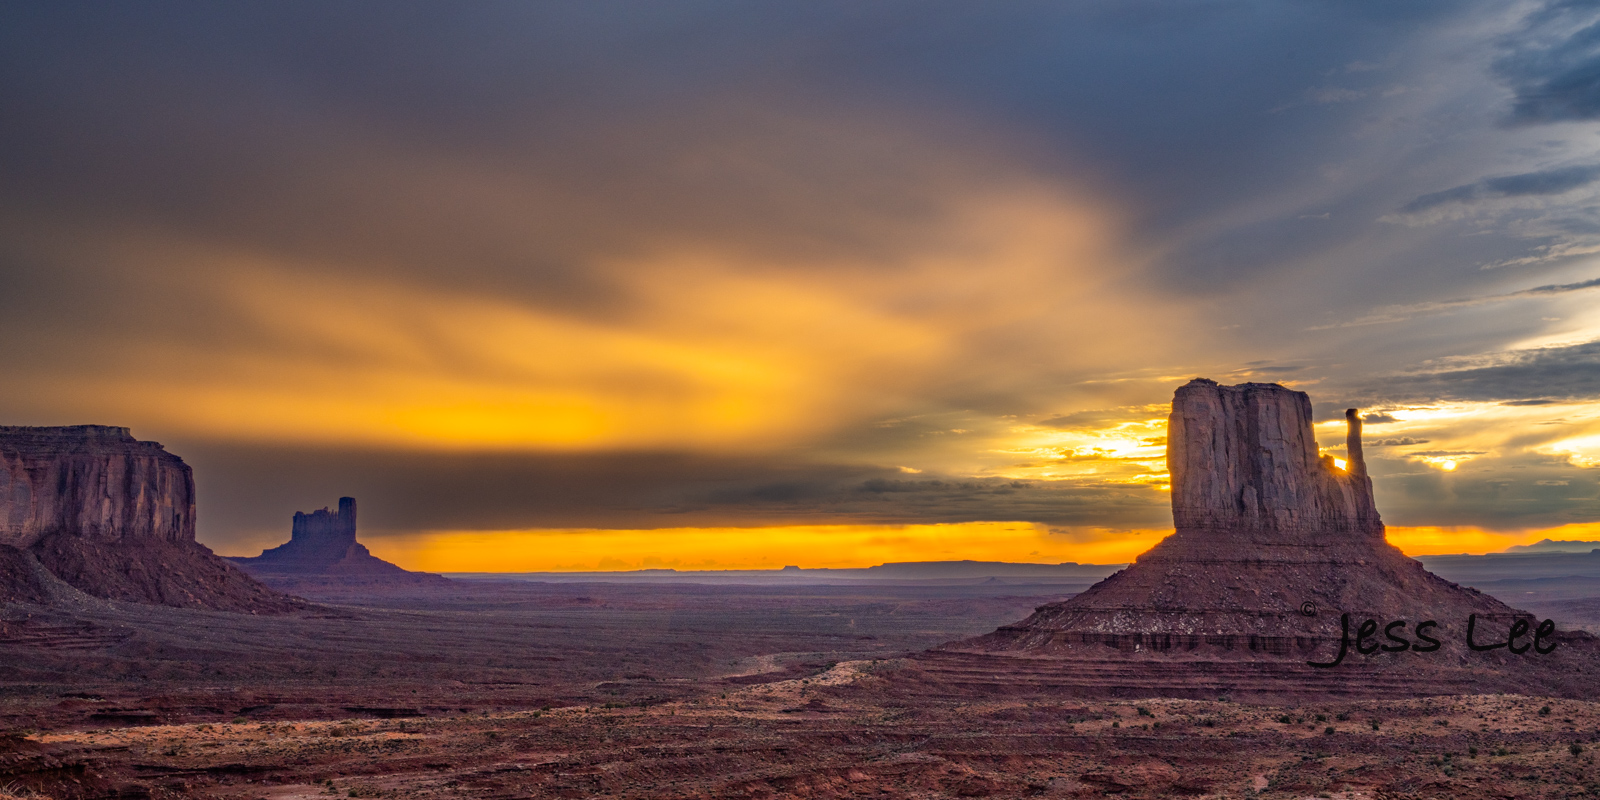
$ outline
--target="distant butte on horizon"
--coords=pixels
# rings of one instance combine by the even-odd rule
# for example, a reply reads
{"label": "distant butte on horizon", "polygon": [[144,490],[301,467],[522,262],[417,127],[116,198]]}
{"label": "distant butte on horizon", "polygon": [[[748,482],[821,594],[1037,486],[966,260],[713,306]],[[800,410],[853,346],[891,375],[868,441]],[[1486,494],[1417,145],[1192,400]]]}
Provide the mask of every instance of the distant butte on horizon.
{"label": "distant butte on horizon", "polygon": [[290,541],[253,557],[226,557],[232,562],[258,579],[276,588],[291,589],[310,583],[414,585],[421,584],[448,585],[449,579],[431,573],[413,572],[373,556],[367,548],[357,541],[357,506],[354,497],[340,497],[336,511],[325,508],[308,513],[298,511],[293,516]]}

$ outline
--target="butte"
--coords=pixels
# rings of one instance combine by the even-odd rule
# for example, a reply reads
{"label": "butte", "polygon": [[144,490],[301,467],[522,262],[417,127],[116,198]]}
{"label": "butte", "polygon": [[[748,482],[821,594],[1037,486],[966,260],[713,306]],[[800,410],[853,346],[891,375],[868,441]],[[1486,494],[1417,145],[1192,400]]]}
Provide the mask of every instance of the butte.
{"label": "butte", "polygon": [[[1479,591],[1443,580],[1387,542],[1361,447],[1361,421],[1356,409],[1348,411],[1347,461],[1343,469],[1318,450],[1308,395],[1274,384],[1223,385],[1197,378],[1176,391],[1169,420],[1167,451],[1175,532],[1118,572],[1068,600],[1039,607],[1031,617],[978,638],[952,643],[920,656],[906,679],[963,695],[1036,690],[1119,697],[1160,696],[1203,698],[1384,697],[1501,692],[1587,697],[1600,695],[1600,641],[1582,631],[1546,631],[1535,641],[1541,621]],[[1509,645],[1483,651],[1468,646],[1469,623],[1473,643],[1486,647],[1521,632]]]}
{"label": "butte", "polygon": [[11,602],[40,605],[75,604],[89,597],[145,604],[275,614],[305,607],[305,603],[267,588],[195,541],[195,489],[190,466],[157,443],[134,440],[128,428],[96,425],[48,427],[0,426],[0,604]]}
{"label": "butte", "polygon": [[439,575],[408,571],[390,562],[375,557],[356,538],[357,515],[356,500],[350,496],[339,499],[337,512],[324,508],[310,513],[296,512],[292,519],[290,541],[253,557],[228,557],[230,561],[274,588],[290,591],[332,586],[357,587],[401,586],[449,586],[451,581]]}

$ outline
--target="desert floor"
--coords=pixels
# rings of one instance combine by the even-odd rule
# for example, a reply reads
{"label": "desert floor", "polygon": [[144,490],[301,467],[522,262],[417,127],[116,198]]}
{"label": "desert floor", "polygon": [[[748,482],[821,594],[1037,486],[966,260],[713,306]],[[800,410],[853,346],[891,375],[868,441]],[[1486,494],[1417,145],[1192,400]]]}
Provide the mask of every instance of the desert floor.
{"label": "desert floor", "polygon": [[476,584],[442,593],[325,592],[322,611],[296,617],[257,617],[107,604],[52,610],[6,607],[13,633],[0,649],[0,793],[53,798],[130,797],[328,798],[333,797],[1196,797],[1600,797],[1600,703],[1507,694],[1378,701],[1296,699],[1292,705],[1231,700],[1103,699],[1054,695],[918,694],[919,650],[1007,623],[1077,587],[993,583],[838,587]]}

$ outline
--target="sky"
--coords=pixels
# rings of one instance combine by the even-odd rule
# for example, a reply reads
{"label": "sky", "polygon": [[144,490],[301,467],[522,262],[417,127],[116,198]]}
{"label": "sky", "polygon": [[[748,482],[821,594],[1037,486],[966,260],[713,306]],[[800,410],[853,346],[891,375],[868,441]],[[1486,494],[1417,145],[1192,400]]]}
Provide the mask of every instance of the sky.
{"label": "sky", "polygon": [[1127,561],[1171,530],[1163,440],[1172,390],[1191,378],[1279,382],[1310,394],[1328,452],[1343,453],[1343,408],[1367,412],[1367,457],[1391,540],[1410,553],[1485,552],[1541,538],[1600,540],[1600,4],[1581,2],[1096,2],[77,3],[57,0],[0,5],[0,419],[9,424],[115,424],[163,444],[195,468],[201,542],[226,555],[251,555],[286,539],[291,514],[358,497],[363,542],[406,567],[457,570],[862,566],[894,560]]}

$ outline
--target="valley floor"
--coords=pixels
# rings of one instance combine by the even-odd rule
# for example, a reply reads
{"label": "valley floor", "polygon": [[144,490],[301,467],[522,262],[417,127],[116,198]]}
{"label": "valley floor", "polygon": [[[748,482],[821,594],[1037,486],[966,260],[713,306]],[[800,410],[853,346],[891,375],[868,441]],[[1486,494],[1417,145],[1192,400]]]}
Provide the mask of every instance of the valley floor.
{"label": "valley floor", "polygon": [[985,696],[917,693],[927,664],[915,652],[1010,622],[1078,587],[1031,584],[776,586],[484,585],[427,594],[324,594],[318,612],[294,617],[254,617],[109,604],[73,609],[4,608],[0,656],[0,793],[24,797],[417,798],[1143,797],[1382,798],[1600,797],[1600,703],[1514,695],[1477,695],[1389,701],[1295,700],[1293,705],[1207,700],[1108,700],[1050,694]]}

